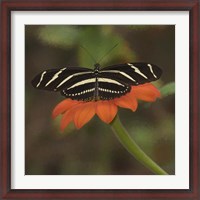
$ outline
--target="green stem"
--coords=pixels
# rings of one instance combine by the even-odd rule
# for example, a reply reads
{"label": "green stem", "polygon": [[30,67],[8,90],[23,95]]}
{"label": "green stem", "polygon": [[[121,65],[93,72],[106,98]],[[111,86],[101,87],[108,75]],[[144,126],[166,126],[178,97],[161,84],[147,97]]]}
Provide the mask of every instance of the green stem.
{"label": "green stem", "polygon": [[168,173],[166,172],[160,167],[147,155],[144,152],[129,135],[123,126],[118,116],[117,115],[113,121],[112,121],[111,125],[112,129],[116,135],[119,140],[122,144],[136,159],[153,172],[158,175],[168,175]]}

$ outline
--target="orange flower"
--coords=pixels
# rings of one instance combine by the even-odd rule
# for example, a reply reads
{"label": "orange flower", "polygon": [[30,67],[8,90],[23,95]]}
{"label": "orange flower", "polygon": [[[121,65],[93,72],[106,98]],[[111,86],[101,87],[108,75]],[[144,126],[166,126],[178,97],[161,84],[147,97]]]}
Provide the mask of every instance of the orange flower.
{"label": "orange flower", "polygon": [[150,83],[137,86],[132,86],[131,91],[122,97],[111,100],[90,101],[90,102],[79,101],[68,99],[64,100],[57,105],[54,109],[52,115],[53,119],[59,115],[62,114],[61,124],[60,125],[62,131],[67,127],[70,122],[74,122],[75,125],[78,129],[85,125],[89,121],[90,121],[96,113],[100,119],[106,123],[111,123],[114,118],[117,114],[118,106],[121,107],[130,109],[134,112],[137,108],[138,104],[137,100],[141,100],[149,102],[154,102],[159,96],[160,98],[160,93],[158,89]]}

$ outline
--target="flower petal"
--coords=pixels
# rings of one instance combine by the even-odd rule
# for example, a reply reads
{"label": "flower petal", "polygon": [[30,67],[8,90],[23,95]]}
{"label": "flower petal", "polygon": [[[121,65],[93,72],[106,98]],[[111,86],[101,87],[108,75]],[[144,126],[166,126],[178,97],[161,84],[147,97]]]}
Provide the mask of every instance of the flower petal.
{"label": "flower petal", "polygon": [[73,119],[73,115],[71,111],[71,110],[67,111],[65,112],[67,113],[64,113],[61,120],[60,127],[61,131],[63,131]]}
{"label": "flower petal", "polygon": [[114,101],[98,101],[96,104],[96,113],[99,117],[100,119],[106,123],[110,123],[113,120],[117,113],[117,107],[114,103]]}
{"label": "flower petal", "polygon": [[129,93],[119,98],[116,98],[114,101],[116,105],[121,107],[130,109],[134,112],[137,108],[138,104],[137,99],[136,99],[134,94],[133,93]]}
{"label": "flower petal", "polygon": [[65,112],[74,106],[80,103],[81,102],[69,99],[66,99],[64,100],[58,104],[57,104],[52,113],[52,118],[54,118],[63,113],[64,112]]}
{"label": "flower petal", "polygon": [[144,101],[151,102],[155,101],[157,98],[161,97],[161,95],[158,89],[153,85],[149,83],[145,84],[137,86],[133,86],[131,92],[132,94],[133,92],[136,98]]}
{"label": "flower petal", "polygon": [[95,102],[87,102],[89,103],[84,103],[78,106],[77,107],[74,112],[75,112],[74,115],[74,123],[76,127],[77,128],[79,129],[89,121],[90,121],[90,120],[95,114]]}

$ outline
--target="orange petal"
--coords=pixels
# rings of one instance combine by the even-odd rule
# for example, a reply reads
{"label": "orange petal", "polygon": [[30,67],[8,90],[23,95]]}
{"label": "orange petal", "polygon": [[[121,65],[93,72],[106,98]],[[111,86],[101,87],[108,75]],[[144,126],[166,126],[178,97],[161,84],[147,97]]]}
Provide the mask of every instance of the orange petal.
{"label": "orange petal", "polygon": [[52,117],[54,118],[63,113],[64,112],[65,112],[74,106],[80,103],[79,101],[69,99],[65,99],[67,100],[64,100],[58,104],[57,104],[52,113]]}
{"label": "orange petal", "polygon": [[131,109],[133,111],[135,111],[137,108],[138,104],[137,99],[136,99],[134,94],[133,93],[129,93],[119,98],[116,98],[114,101],[116,105],[121,107]]}
{"label": "orange petal", "polygon": [[138,99],[149,102],[152,102],[156,100],[156,98],[160,97],[161,95],[158,89],[153,85],[149,83],[145,84],[137,86],[133,86],[131,92],[132,93],[134,93],[135,97]]}
{"label": "orange petal", "polygon": [[70,111],[66,111],[66,113],[64,113],[61,120],[60,127],[61,131],[63,131],[73,119],[73,115],[72,110],[68,110]]}
{"label": "orange petal", "polygon": [[98,101],[96,104],[96,114],[98,115],[100,119],[106,123],[110,123],[113,120],[117,113],[117,107],[114,102],[115,101]]}
{"label": "orange petal", "polygon": [[79,129],[80,128],[84,125],[89,121],[91,120],[91,119],[95,114],[95,102],[87,102],[89,103],[84,103],[78,106],[77,105],[77,109],[75,109],[74,118],[74,123],[76,127],[77,128]]}

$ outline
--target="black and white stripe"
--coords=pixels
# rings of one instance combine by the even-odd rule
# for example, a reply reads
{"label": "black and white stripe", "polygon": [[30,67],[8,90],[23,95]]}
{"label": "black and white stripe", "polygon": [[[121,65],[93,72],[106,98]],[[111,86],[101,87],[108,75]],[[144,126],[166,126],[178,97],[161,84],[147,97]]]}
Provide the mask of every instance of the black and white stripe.
{"label": "black and white stripe", "polygon": [[33,79],[32,84],[35,88],[53,91],[60,91],[65,97],[77,100],[89,101],[94,100],[107,100],[116,98],[120,97],[131,91],[130,90],[132,85],[138,85],[150,82],[159,79],[162,73],[162,70],[154,64],[146,63],[128,63],[124,64],[121,64],[110,66],[100,69],[100,65],[96,64],[94,70],[78,67],[68,67],[59,69],[47,70],[39,74]]}

